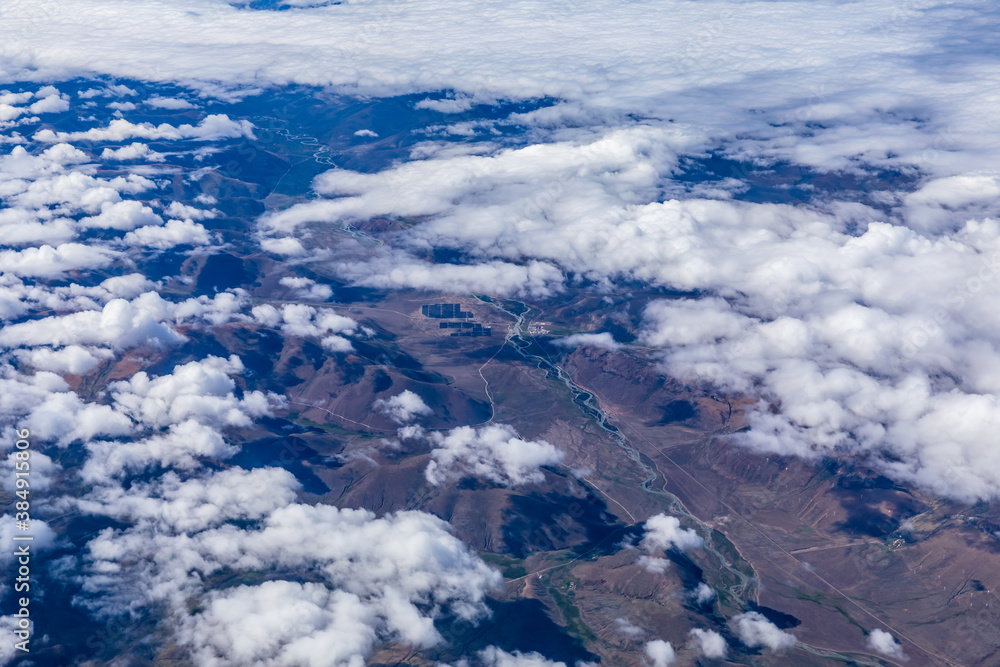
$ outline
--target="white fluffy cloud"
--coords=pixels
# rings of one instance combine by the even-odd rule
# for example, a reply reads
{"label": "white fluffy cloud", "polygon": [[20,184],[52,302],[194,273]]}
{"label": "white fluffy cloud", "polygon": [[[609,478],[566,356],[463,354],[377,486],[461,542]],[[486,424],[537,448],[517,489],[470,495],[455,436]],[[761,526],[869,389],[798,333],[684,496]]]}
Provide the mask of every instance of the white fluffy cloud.
{"label": "white fluffy cloud", "polygon": [[231,376],[242,373],[244,368],[239,358],[234,355],[227,359],[211,357],[178,366],[168,375],[152,378],[146,372],[140,371],[127,380],[113,383],[109,386],[116,408],[137,422],[157,427],[183,423],[191,419],[204,424],[226,426],[249,426],[254,418],[267,414],[269,410],[269,397],[259,391],[247,392],[238,400],[234,394],[235,384]]}
{"label": "white fluffy cloud", "polygon": [[702,581],[691,593],[692,597],[700,604],[706,604],[715,599],[716,595],[715,591],[709,586]]}
{"label": "white fluffy cloud", "polygon": [[780,629],[761,614],[757,612],[746,612],[733,617],[732,621],[735,630],[741,641],[749,647],[764,647],[774,650],[780,650],[789,648],[795,645],[796,641],[795,636]]}
{"label": "white fluffy cloud", "polygon": [[70,345],[61,349],[38,348],[29,350],[18,350],[16,353],[20,359],[41,370],[82,375],[97,367],[102,360],[113,356],[109,350],[98,348],[86,348],[76,345]]}
{"label": "white fluffy cloud", "polygon": [[140,142],[135,142],[117,149],[105,148],[100,155],[102,160],[122,161],[137,160],[143,159],[153,161],[162,160],[164,155],[151,150],[148,145]]}
{"label": "white fluffy cloud", "polygon": [[651,667],[669,667],[675,663],[676,659],[675,651],[669,642],[662,640],[653,640],[646,643],[644,648],[646,656]]}
{"label": "white fluffy cloud", "polygon": [[902,647],[896,640],[891,633],[879,629],[875,629],[868,635],[867,646],[871,649],[882,655],[899,660],[905,659]]}
{"label": "white fluffy cloud", "polygon": [[297,297],[303,299],[308,299],[314,301],[324,301],[332,297],[333,291],[329,285],[321,284],[311,279],[294,276],[287,276],[279,279],[279,284],[292,290]]}
{"label": "white fluffy cloud", "polygon": [[200,665],[245,665],[252,664],[317,666],[327,664],[331,665],[360,666],[376,644],[378,615],[357,596],[342,590],[332,590],[321,584],[284,581],[269,581],[257,586],[241,586],[224,591],[212,591],[205,596],[205,609],[179,632],[183,640],[194,647],[194,662]]}
{"label": "white fluffy cloud", "polygon": [[205,476],[185,480],[173,472],[169,472],[153,483],[138,483],[128,490],[119,485],[107,484],[107,478],[97,478],[98,486],[84,498],[72,501],[73,505],[85,512],[110,516],[119,520],[154,524],[158,529],[166,531],[195,531],[217,526],[224,521],[261,519],[269,513],[294,501],[296,492],[301,486],[292,474],[280,468],[265,468],[248,471],[238,467]]}
{"label": "white fluffy cloud", "polygon": [[19,529],[13,514],[0,516],[0,540],[10,547],[0,552],[0,565],[8,568],[15,558],[13,545],[19,544],[13,538],[17,536],[32,536],[31,549],[43,551],[49,549],[56,541],[56,535],[46,522],[38,519],[31,520],[29,530],[25,531]]}
{"label": "white fluffy cloud", "polygon": [[484,667],[566,667],[565,663],[548,660],[538,652],[523,652],[519,651],[507,652],[495,646],[490,646],[478,653],[479,660]]}
{"label": "white fluffy cloud", "polygon": [[82,219],[80,223],[84,226],[105,229],[113,229],[125,231],[148,225],[158,225],[162,223],[162,218],[155,214],[151,208],[136,201],[130,200],[103,204],[98,215]]}
{"label": "white fluffy cloud", "polygon": [[675,517],[664,514],[659,514],[648,518],[644,524],[645,534],[639,545],[644,549],[652,553],[659,553],[669,548],[675,548],[682,551],[700,548],[705,541],[692,529],[681,529],[679,520]]}
{"label": "white fluffy cloud", "polygon": [[[84,584],[103,597],[90,603],[108,611],[141,603],[165,602],[174,610],[177,639],[191,647],[198,664],[243,665],[249,660],[278,665],[329,664],[331,650],[339,651],[337,664],[361,664],[376,640],[392,639],[416,646],[430,646],[442,640],[432,622],[438,608],[445,605],[461,618],[474,619],[484,614],[483,596],[501,583],[500,574],[486,566],[452,535],[444,521],[420,512],[403,512],[378,518],[368,511],[293,504],[270,511],[257,529],[240,529],[228,523],[194,533],[171,533],[142,522],[124,531],[105,531],[88,545],[88,574]],[[240,571],[312,570],[324,583],[271,582],[207,593],[200,588],[203,577],[224,568]],[[202,601],[202,610],[192,614],[186,601],[193,595]],[[265,630],[265,624],[280,612],[287,622]],[[246,636],[246,627],[262,629],[252,637]],[[348,631],[353,639],[344,643],[342,633]],[[315,539],[301,541],[301,534],[315,535]]]}
{"label": "white fluffy cloud", "polygon": [[112,264],[117,253],[107,248],[73,243],[65,243],[55,247],[46,244],[36,248],[28,248],[19,251],[11,250],[0,251],[0,265],[3,271],[19,276],[52,278],[73,271],[102,268]]}
{"label": "white fluffy cloud", "polygon": [[252,312],[255,319],[266,326],[273,327],[280,326],[281,330],[288,335],[303,337],[320,337],[322,345],[332,352],[348,352],[353,350],[351,342],[343,336],[356,334],[358,324],[355,320],[335,313],[332,309],[324,308],[319,309],[303,304],[285,304],[280,310],[268,304],[253,307]]}
{"label": "white fluffy cloud", "polygon": [[261,247],[266,252],[272,253],[285,256],[297,256],[306,254],[306,250],[298,239],[291,237],[282,237],[278,238],[266,238],[261,240]]}
{"label": "white fluffy cloud", "polygon": [[59,142],[121,142],[129,139],[138,138],[150,140],[184,140],[211,141],[242,137],[253,137],[252,124],[244,120],[234,121],[224,114],[208,115],[197,125],[184,124],[176,126],[165,123],[155,126],[150,123],[135,124],[123,119],[111,121],[106,128],[97,128],[76,132],[55,132],[51,130],[40,130],[33,137],[35,141],[48,143]]}
{"label": "white fluffy cloud", "polygon": [[482,427],[461,426],[444,434],[432,431],[428,436],[432,444],[431,460],[425,472],[428,481],[436,486],[449,480],[465,477],[479,477],[507,487],[534,483],[539,483],[545,479],[541,466],[555,465],[562,461],[564,454],[547,441],[527,441],[520,438],[511,426],[500,424],[490,424]]}
{"label": "white fluffy cloud", "polygon": [[600,348],[614,351],[621,348],[621,344],[614,340],[613,336],[607,332],[602,332],[598,333],[581,333],[572,335],[557,339],[553,343],[557,345],[568,347],[577,347],[584,346]]}
{"label": "white fluffy cloud", "polygon": [[161,249],[167,249],[179,245],[189,245],[202,246],[211,244],[211,236],[204,226],[191,220],[170,220],[162,226],[150,226],[142,227],[126,234],[123,240],[127,245]]}
{"label": "white fluffy cloud", "polygon": [[727,644],[724,638],[718,632],[696,628],[691,630],[689,634],[692,638],[701,654],[707,658],[720,659],[726,658],[727,650]]}
{"label": "white fluffy cloud", "polygon": [[161,345],[171,345],[184,341],[183,336],[158,320],[153,313],[137,304],[121,299],[110,300],[100,311],[87,311],[33,320],[9,326],[0,331],[0,345],[8,347],[47,345],[57,346],[70,345],[108,345],[116,347],[130,347],[144,342]]}
{"label": "white fluffy cloud", "polygon": [[420,396],[409,390],[405,390],[399,394],[388,399],[378,399],[372,404],[375,409],[385,414],[394,421],[400,424],[406,424],[420,416],[433,414],[433,410],[426,404]]}

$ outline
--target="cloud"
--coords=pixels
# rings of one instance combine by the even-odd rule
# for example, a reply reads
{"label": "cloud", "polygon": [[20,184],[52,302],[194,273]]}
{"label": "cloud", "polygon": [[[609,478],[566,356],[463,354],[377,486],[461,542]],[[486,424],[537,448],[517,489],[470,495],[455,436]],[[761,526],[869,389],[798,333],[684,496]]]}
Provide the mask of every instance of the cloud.
{"label": "cloud", "polygon": [[484,667],[566,667],[565,663],[548,660],[538,652],[530,652],[524,653],[520,651],[507,652],[495,646],[491,646],[479,652],[478,656]]}
{"label": "cloud", "polygon": [[645,632],[641,627],[637,626],[627,619],[623,618],[616,618],[615,621],[617,631],[631,638],[637,637]]}
{"label": "cloud", "polygon": [[703,605],[708,603],[715,599],[716,595],[715,591],[709,586],[703,582],[700,582],[696,588],[692,591],[692,595],[697,603]]}
{"label": "cloud", "polygon": [[424,402],[420,396],[409,390],[404,390],[403,392],[388,399],[378,399],[372,404],[375,409],[385,414],[394,421],[400,424],[407,424],[419,416],[433,414],[433,410]]}
{"label": "cloud", "polygon": [[[406,5],[372,2],[268,13],[266,28],[257,13],[219,4],[207,15],[195,0],[141,7],[130,19],[111,23],[82,0],[57,5],[47,0],[31,11],[12,4],[0,18],[14,36],[0,52],[7,80],[31,71],[36,77],[56,79],[91,73],[165,81],[201,81],[206,89],[219,89],[218,81],[253,87],[268,83],[325,86],[377,95],[453,90],[452,107],[471,96],[504,99],[549,98],[567,100],[557,114],[618,119],[628,113],[684,124],[731,137],[737,150],[798,163],[850,170],[862,161],[882,165],[921,164],[938,171],[995,163],[996,131],[989,123],[995,76],[987,67],[975,69],[981,85],[967,86],[971,54],[985,53],[997,13],[989,3],[974,2],[948,13],[919,11],[883,0],[832,15],[825,6],[803,1],[787,2],[776,21],[771,4],[657,2],[655,6],[662,21],[651,23],[647,4],[625,6],[605,1],[585,6],[569,3],[550,7],[539,17],[527,0],[483,6],[469,3],[439,5],[426,15]],[[948,41],[960,27],[968,34],[960,46]],[[559,26],[572,38],[552,40],[552,26]]]}
{"label": "cloud", "polygon": [[203,425],[192,419],[172,426],[165,433],[153,435],[145,439],[109,442],[105,441],[90,442],[87,446],[88,458],[81,471],[81,476],[86,482],[94,483],[111,478],[140,473],[155,465],[165,468],[173,468],[190,471],[197,469],[204,459],[226,459],[235,454],[239,449],[227,443],[215,429]]}
{"label": "cloud", "polygon": [[211,244],[212,239],[210,234],[202,224],[188,220],[170,220],[162,226],[145,226],[130,232],[124,236],[123,240],[126,245],[160,249],[166,249],[181,245],[187,245],[202,246]]}
{"label": "cloud", "polygon": [[65,243],[55,247],[46,244],[36,248],[28,248],[18,251],[10,250],[0,251],[0,264],[5,272],[24,277],[56,277],[68,272],[106,267],[113,262],[117,253],[110,249],[74,243]]}
{"label": "cloud", "polygon": [[138,142],[134,142],[126,146],[117,149],[105,148],[101,154],[101,159],[107,161],[121,161],[140,160],[158,161],[163,160],[165,156],[162,154],[151,150],[148,145]]}
{"label": "cloud", "polygon": [[[376,641],[391,639],[415,646],[430,646],[442,641],[431,620],[436,609],[446,607],[461,618],[472,621],[486,613],[483,597],[503,580],[450,534],[446,523],[423,512],[402,512],[378,518],[368,511],[292,504],[271,511],[257,528],[241,529],[227,523],[201,532],[170,534],[143,522],[123,531],[105,530],[89,544],[84,588],[100,596],[87,601],[88,606],[111,613],[138,603],[167,603],[174,612],[176,640],[190,647],[198,663],[241,665],[252,659],[285,665],[328,662],[333,650],[342,664],[362,664]],[[312,571],[322,583],[280,581],[213,591],[202,590],[202,578],[225,568],[231,571],[275,570]],[[187,600],[199,598],[201,611],[190,613]],[[304,531],[317,537],[306,542],[296,538]],[[100,573],[114,571],[118,586],[109,586],[112,579]],[[346,643],[341,635],[348,631],[352,640]],[[247,627],[259,629],[248,638]],[[277,626],[268,623],[283,617]]]}
{"label": "cloud", "polygon": [[145,104],[152,107],[170,110],[183,110],[196,108],[190,101],[179,98],[171,97],[153,96],[145,100]]}
{"label": "cloud", "polygon": [[308,299],[316,301],[323,301],[332,297],[333,291],[329,285],[321,284],[317,284],[314,280],[302,277],[285,276],[279,280],[279,284],[292,289],[298,298]]}
{"label": "cloud", "polygon": [[[53,461],[50,457],[40,451],[33,451],[30,457],[30,475],[26,478],[30,485],[29,490],[40,491],[46,491],[52,488],[53,479],[57,477],[62,470],[61,466]],[[17,474],[17,465],[16,452],[11,452],[1,466],[6,469],[4,478],[0,483],[6,491],[12,495],[18,490],[16,486]]]}
{"label": "cloud", "polygon": [[15,352],[21,360],[41,370],[79,375],[84,375],[98,366],[103,360],[112,356],[110,351],[98,348],[86,348],[76,345],[71,345],[58,350],[43,348],[28,350],[20,350]]}
{"label": "cloud", "polygon": [[664,558],[642,555],[637,559],[636,563],[643,567],[648,572],[656,574],[663,574],[670,569],[670,561]]}
{"label": "cloud", "polygon": [[432,485],[438,486],[449,480],[465,477],[476,477],[486,479],[502,486],[516,486],[542,482],[545,476],[540,467],[559,464],[565,455],[547,441],[527,441],[520,438],[511,426],[499,424],[491,424],[481,427],[462,426],[445,433],[432,432],[428,436],[432,444],[431,459],[424,475]]}
{"label": "cloud", "polygon": [[57,538],[55,533],[46,522],[38,519],[31,519],[29,530],[25,531],[18,528],[14,514],[0,516],[0,540],[9,547],[0,552],[0,564],[8,568],[15,561],[14,546],[18,544],[14,537],[32,537],[30,544],[31,550],[46,551],[55,544]]}
{"label": "cloud", "polygon": [[530,261],[522,265],[508,262],[492,261],[470,264],[436,264],[417,260],[404,256],[389,254],[375,257],[367,262],[344,261],[337,264],[337,269],[343,277],[360,285],[389,289],[413,288],[448,293],[484,292],[503,295],[524,295],[551,296],[562,291],[563,276],[557,268],[545,262]]}
{"label": "cloud", "polygon": [[693,639],[702,655],[711,659],[725,659],[727,652],[727,644],[724,638],[718,633],[714,631],[695,628],[691,630],[689,634]]}
{"label": "cloud", "polygon": [[238,356],[232,355],[227,359],[212,356],[178,366],[169,374],[153,378],[143,371],[134,374],[129,380],[110,383],[109,389],[116,408],[137,422],[159,427],[182,423],[192,419],[200,423],[219,426],[249,426],[254,418],[269,414],[269,397],[259,391],[245,392],[239,400],[235,395],[235,383],[231,376],[242,373],[244,367]]}
{"label": "cloud", "polygon": [[613,351],[621,349],[621,344],[615,341],[612,335],[607,332],[601,332],[599,333],[583,333],[575,334],[554,340],[552,344],[569,347],[589,346]]}
{"label": "cloud", "polygon": [[661,640],[653,640],[645,644],[645,653],[651,667],[668,667],[674,664],[676,659],[675,651],[669,642]]}
{"label": "cloud", "polygon": [[40,130],[32,137],[36,141],[48,143],[59,142],[121,142],[129,139],[138,138],[150,140],[178,140],[187,139],[199,141],[212,141],[242,137],[253,138],[252,124],[246,120],[234,121],[224,114],[214,114],[206,117],[196,125],[184,124],[175,126],[165,123],[155,126],[150,123],[134,124],[124,119],[112,120],[106,128],[97,128],[76,132],[55,132],[51,130]]}
{"label": "cloud", "polygon": [[132,230],[141,226],[162,224],[162,219],[149,207],[144,205],[137,201],[122,201],[114,203],[106,203],[101,206],[101,212],[96,216],[84,218],[79,223],[84,226],[105,229],[113,229],[125,231]]}
{"label": "cloud", "polygon": [[181,631],[182,641],[193,646],[195,664],[230,665],[264,664],[277,665],[361,665],[376,643],[377,614],[357,596],[343,590],[332,590],[321,584],[284,581],[269,581],[257,586],[241,586],[223,591],[213,591],[205,596],[205,609],[196,615],[198,623],[190,622]]}
{"label": "cloud", "polygon": [[245,521],[261,519],[277,509],[292,504],[301,485],[290,472],[277,468],[264,468],[248,471],[241,468],[233,468],[184,480],[174,472],[167,472],[154,483],[135,483],[130,489],[113,484],[105,477],[95,477],[96,488],[83,498],[70,501],[74,506],[85,513],[109,516],[121,521],[154,525],[158,530],[188,532],[216,527],[227,521]]}
{"label": "cloud", "polygon": [[737,634],[742,642],[749,647],[765,647],[775,650],[782,650],[794,646],[796,642],[795,636],[790,633],[781,630],[760,613],[751,611],[737,615],[732,620]]}
{"label": "cloud", "polygon": [[878,629],[873,629],[869,635],[867,641],[867,647],[882,655],[899,660],[904,660],[905,658],[902,647],[896,640],[891,633]]}
{"label": "cloud", "polygon": [[298,239],[291,237],[282,237],[280,238],[267,238],[260,240],[261,248],[266,252],[286,256],[297,256],[306,254],[306,250]]}
{"label": "cloud", "polygon": [[675,548],[682,551],[700,548],[705,541],[692,529],[682,529],[677,518],[663,514],[658,514],[646,520],[644,526],[645,534],[639,545],[644,549],[652,553],[661,552],[669,548]]}
{"label": "cloud", "polygon": [[99,345],[120,348],[131,347],[143,343],[165,346],[177,344],[184,341],[184,337],[156,318],[154,313],[140,304],[121,299],[112,299],[99,311],[87,311],[32,320],[8,326],[0,331],[0,347],[34,346]]}

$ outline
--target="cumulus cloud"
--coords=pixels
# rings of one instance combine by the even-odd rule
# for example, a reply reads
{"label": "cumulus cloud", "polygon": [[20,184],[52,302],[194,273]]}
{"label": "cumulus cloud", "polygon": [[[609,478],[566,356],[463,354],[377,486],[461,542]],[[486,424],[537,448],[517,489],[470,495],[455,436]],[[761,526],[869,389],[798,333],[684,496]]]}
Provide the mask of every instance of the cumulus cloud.
{"label": "cumulus cloud", "polygon": [[212,244],[211,236],[204,226],[191,220],[170,220],[162,226],[145,226],[130,232],[124,236],[123,240],[126,245],[160,249],[166,249],[181,245],[187,245],[202,246]]}
{"label": "cumulus cloud", "polygon": [[286,256],[297,256],[306,254],[306,250],[298,239],[291,237],[281,237],[279,238],[267,238],[260,240],[261,248],[266,252]]}
{"label": "cumulus cloud", "polygon": [[700,548],[705,541],[692,529],[681,529],[678,518],[662,514],[658,514],[646,520],[644,526],[645,534],[639,545],[644,549],[652,553],[661,552],[669,548],[675,548],[682,551]]}
{"label": "cumulus cloud", "polygon": [[702,581],[692,592],[692,596],[698,604],[706,604],[715,599],[716,595],[715,591],[709,586]]}
{"label": "cumulus cloud", "polygon": [[243,364],[237,356],[233,355],[226,359],[212,356],[178,366],[169,374],[154,378],[141,370],[128,380],[112,383],[109,388],[117,409],[138,422],[159,427],[194,420],[204,424],[231,426],[249,426],[255,418],[269,413],[269,397],[260,391],[247,392],[239,399],[235,397],[235,383],[231,376],[244,372]]}
{"label": "cumulus cloud", "polygon": [[87,348],[77,345],[70,345],[60,349],[39,348],[28,350],[18,350],[16,353],[21,360],[41,370],[79,375],[85,374],[97,367],[102,361],[111,357],[112,353],[108,350],[100,348]]}
{"label": "cumulus cloud", "polygon": [[701,654],[707,658],[722,659],[726,657],[727,651],[727,644],[725,640],[718,632],[696,628],[691,630],[689,634],[696,645]]}
{"label": "cumulus cloud", "polygon": [[[123,531],[106,530],[89,544],[87,587],[102,597],[87,603],[107,611],[125,608],[139,601],[168,603],[175,613],[177,640],[191,647],[197,661],[225,665],[245,665],[248,656],[275,664],[314,664],[329,661],[332,649],[344,664],[362,664],[376,640],[392,639],[416,646],[431,646],[442,640],[432,621],[436,608],[445,606],[462,619],[473,620],[485,614],[484,594],[500,585],[501,575],[484,564],[451,534],[443,521],[423,512],[402,512],[378,518],[368,511],[293,504],[271,511],[256,529],[239,529],[229,523],[191,534],[159,532],[144,522]],[[203,577],[224,568],[241,571],[281,568],[311,569],[324,583],[273,582],[209,592],[201,590]],[[202,600],[201,611],[191,614],[186,601],[193,595]],[[99,573],[116,571],[114,581],[128,581],[127,586],[109,587],[111,579]],[[288,625],[264,627],[281,611]],[[253,638],[246,638],[246,627],[262,628]],[[304,541],[295,536],[314,534],[316,539]],[[347,631],[353,639],[344,643],[341,633]]]}
{"label": "cumulus cloud", "polygon": [[[36,451],[31,454],[30,463],[30,475],[27,479],[30,483],[30,490],[44,491],[49,490],[52,486],[53,479],[58,476],[62,469],[61,466],[44,453]],[[16,452],[11,452],[7,457],[3,466],[6,470],[5,478],[0,483],[7,492],[13,495],[17,491],[16,482],[17,463]]]}
{"label": "cumulus cloud", "polygon": [[164,531],[195,531],[217,526],[226,521],[239,520],[257,520],[277,509],[293,502],[301,485],[290,472],[277,468],[264,468],[248,471],[241,468],[233,468],[204,476],[199,476],[185,480],[171,470],[152,483],[138,483],[129,488],[107,483],[107,478],[95,478],[99,485],[84,498],[72,501],[73,505],[84,512],[109,516],[122,521],[149,523]]}
{"label": "cumulus cloud", "polygon": [[538,652],[528,652],[524,653],[520,651],[506,652],[494,645],[480,651],[478,655],[484,667],[566,667],[565,663],[548,660]]}
{"label": "cumulus cloud", "polygon": [[0,267],[6,272],[23,277],[55,277],[73,271],[102,268],[111,264],[117,255],[115,251],[106,248],[75,243],[65,243],[55,247],[47,244],[18,251],[12,250],[0,251]]}
{"label": "cumulus cloud", "polygon": [[184,124],[175,126],[165,123],[155,126],[150,123],[135,124],[123,119],[111,121],[106,128],[93,128],[88,130],[75,132],[55,132],[51,130],[40,130],[32,137],[36,141],[48,143],[59,142],[120,142],[135,138],[150,140],[183,140],[210,141],[243,137],[253,138],[252,124],[246,120],[234,121],[224,114],[214,114],[206,117],[196,125]]}
{"label": "cumulus cloud", "polygon": [[[13,514],[0,516],[0,540],[7,545],[18,545],[13,537],[19,536],[23,537],[28,536],[33,538],[30,544],[32,550],[44,551],[52,547],[57,538],[56,534],[44,520],[31,519],[29,530],[25,531],[19,529]],[[6,567],[10,565],[15,559],[13,547],[0,551],[0,564]]]}
{"label": "cumulus cloud", "polygon": [[88,444],[89,457],[81,472],[82,479],[92,483],[126,474],[140,473],[154,465],[185,470],[195,470],[206,458],[225,459],[239,451],[235,446],[228,444],[216,430],[198,423],[194,419],[179,424],[171,425],[167,432],[150,436],[143,440],[109,442],[97,441]]}
{"label": "cumulus cloud", "polygon": [[896,640],[891,633],[880,629],[873,629],[867,638],[867,647],[882,655],[899,660],[905,659],[902,647]]}
{"label": "cumulus cloud", "polygon": [[240,586],[230,590],[209,592],[205,600],[206,608],[197,615],[198,623],[190,623],[180,632],[183,639],[194,648],[195,661],[199,664],[232,665],[261,664],[287,665],[306,664],[361,665],[363,657],[371,653],[376,641],[376,613],[357,596],[343,590],[332,590],[321,584],[284,581],[268,581],[256,587]]}
{"label": "cumulus cloud", "polygon": [[101,156],[101,160],[122,161],[140,160],[158,161],[164,159],[164,155],[150,149],[148,145],[140,142],[135,142],[117,149],[107,148],[103,149]]}
{"label": "cumulus cloud", "polygon": [[280,310],[268,304],[253,307],[252,314],[255,319],[266,326],[273,327],[280,326],[281,330],[288,335],[303,337],[320,337],[322,345],[332,352],[348,352],[353,350],[351,343],[344,335],[354,335],[358,325],[355,320],[338,314],[327,308],[318,309],[304,304],[285,304]]}
{"label": "cumulus cloud", "polygon": [[451,479],[466,477],[477,477],[505,486],[518,486],[531,483],[541,483],[545,478],[541,466],[556,465],[562,461],[564,454],[547,441],[527,441],[520,438],[511,426],[500,424],[491,424],[481,427],[462,426],[446,433],[432,432],[428,436],[432,444],[431,460],[424,475],[431,484],[437,486]]}
{"label": "cumulus cloud", "polygon": [[672,646],[669,642],[662,640],[653,640],[645,644],[645,653],[649,664],[653,667],[668,667],[674,664],[676,660],[675,652]]}
{"label": "cumulus cloud", "polygon": [[656,574],[663,574],[669,570],[670,566],[670,561],[664,558],[645,555],[641,555],[636,562],[648,572]]}
{"label": "cumulus cloud", "polygon": [[789,648],[795,645],[796,641],[795,636],[780,629],[760,613],[751,611],[737,615],[732,620],[736,632],[742,642],[749,647],[764,647],[774,650],[780,650]]}
{"label": "cumulus cloud", "polygon": [[121,299],[112,299],[100,311],[86,311],[32,320],[8,326],[0,331],[0,345],[7,347],[30,346],[100,345],[119,348],[130,347],[143,343],[158,345],[172,345],[185,341],[184,337],[158,319],[153,312],[139,304]]}
{"label": "cumulus cloud", "polygon": [[417,260],[402,253],[390,253],[377,255],[369,261],[361,262],[346,260],[336,265],[342,276],[360,285],[390,289],[411,288],[453,293],[483,292],[504,295],[526,295],[549,296],[562,292],[564,277],[556,267],[546,262],[530,261],[523,264],[493,260],[469,264],[438,264]]}
{"label": "cumulus cloud", "polygon": [[614,340],[613,336],[607,332],[601,332],[599,333],[583,333],[575,334],[554,340],[554,344],[567,347],[575,347],[586,346],[599,348],[613,351],[621,348],[621,344]]}
{"label": "cumulus cloud", "polygon": [[404,390],[403,392],[388,399],[378,399],[373,403],[373,407],[387,416],[394,421],[400,424],[406,424],[414,420],[419,416],[433,414],[433,410],[426,404],[420,396],[409,390]]}
{"label": "cumulus cloud", "polygon": [[163,222],[161,218],[153,212],[151,208],[138,202],[130,200],[103,204],[100,213],[95,216],[83,218],[80,222],[83,226],[105,229],[113,229],[126,231],[147,225],[157,225]]}
{"label": "cumulus cloud", "polygon": [[302,277],[285,276],[278,281],[283,286],[292,289],[298,298],[308,299],[316,301],[323,301],[332,297],[333,291],[329,285],[319,284],[314,280]]}
{"label": "cumulus cloud", "polygon": [[172,110],[178,110],[191,109],[195,107],[192,103],[185,99],[173,97],[154,96],[145,100],[145,104],[151,107]]}
{"label": "cumulus cloud", "polygon": [[[0,346],[9,348],[46,346],[57,347],[76,345],[123,349],[143,344],[164,347],[178,344],[188,340],[172,327],[179,324],[206,324],[217,325],[231,321],[250,321],[251,317],[242,313],[247,304],[246,293],[240,289],[173,302],[167,301],[155,292],[144,292],[130,299],[114,298],[115,294],[131,294],[149,287],[151,283],[133,275],[103,282],[100,288],[56,290],[54,294],[45,294],[47,306],[72,304],[89,310],[19,322],[0,329]],[[66,294],[75,298],[65,300],[61,298]],[[102,307],[95,299],[106,302]]]}

